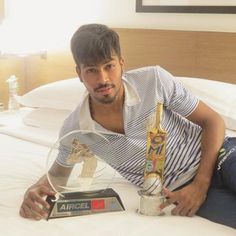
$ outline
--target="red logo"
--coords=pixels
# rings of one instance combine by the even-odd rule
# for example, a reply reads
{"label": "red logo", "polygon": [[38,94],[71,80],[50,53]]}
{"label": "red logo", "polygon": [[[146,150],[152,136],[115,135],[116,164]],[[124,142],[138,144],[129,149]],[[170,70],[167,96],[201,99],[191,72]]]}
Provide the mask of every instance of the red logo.
{"label": "red logo", "polygon": [[105,208],[105,204],[104,200],[92,200],[91,203],[91,208],[94,209],[104,209]]}

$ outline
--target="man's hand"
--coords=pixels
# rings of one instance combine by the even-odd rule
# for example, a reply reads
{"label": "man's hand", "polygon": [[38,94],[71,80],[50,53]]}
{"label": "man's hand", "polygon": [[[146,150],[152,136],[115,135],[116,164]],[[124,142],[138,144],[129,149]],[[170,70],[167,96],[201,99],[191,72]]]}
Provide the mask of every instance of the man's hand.
{"label": "man's hand", "polygon": [[203,188],[200,184],[196,183],[193,180],[193,182],[186,186],[180,190],[173,192],[172,192],[165,188],[164,187],[163,192],[167,199],[165,202],[160,205],[160,208],[163,209],[168,206],[172,204],[177,204],[177,206],[171,211],[172,215],[189,216],[193,216],[198,210],[206,198],[207,192],[207,190]]}
{"label": "man's hand", "polygon": [[[37,183],[30,187],[26,192],[24,196],[24,199],[19,212],[22,217],[27,218],[38,220],[43,219],[41,218],[46,218],[48,215],[49,204],[46,202],[45,197],[48,196],[54,196],[56,193],[52,188],[49,183],[46,175],[43,175],[37,182]],[[60,186],[66,184],[68,177],[72,171],[72,167],[68,168],[69,167],[64,167],[55,161],[51,168],[49,172],[51,179],[55,177],[54,181],[59,181],[56,185]]]}
{"label": "man's hand", "polygon": [[46,210],[50,208],[49,204],[43,198],[48,195],[54,196],[55,192],[48,186],[44,184],[35,184],[27,190],[24,196],[24,199],[20,209],[20,215],[25,218],[36,219],[34,220],[39,220],[48,216],[48,211]]}

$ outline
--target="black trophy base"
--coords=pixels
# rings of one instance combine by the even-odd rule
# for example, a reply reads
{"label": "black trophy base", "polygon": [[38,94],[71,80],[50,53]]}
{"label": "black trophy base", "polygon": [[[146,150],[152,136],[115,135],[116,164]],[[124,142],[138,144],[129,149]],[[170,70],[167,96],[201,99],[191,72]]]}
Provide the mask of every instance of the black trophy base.
{"label": "black trophy base", "polygon": [[47,219],[76,216],[92,214],[108,212],[124,211],[125,209],[121,200],[118,194],[111,188],[109,188],[102,190],[98,191],[82,192],[73,192],[63,193],[63,197],[60,196],[56,201],[54,197],[48,196],[46,200],[50,205],[49,213]]}

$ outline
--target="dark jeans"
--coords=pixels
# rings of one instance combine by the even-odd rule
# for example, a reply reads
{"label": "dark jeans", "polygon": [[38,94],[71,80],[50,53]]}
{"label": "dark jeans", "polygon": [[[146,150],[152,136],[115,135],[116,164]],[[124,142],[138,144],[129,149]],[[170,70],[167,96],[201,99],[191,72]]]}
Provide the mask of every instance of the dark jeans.
{"label": "dark jeans", "polygon": [[215,222],[226,225],[231,227],[236,228],[236,138],[231,138],[227,137],[219,153],[218,159],[215,171],[213,176],[211,185],[209,189],[207,198],[196,214],[200,216],[208,219]]}

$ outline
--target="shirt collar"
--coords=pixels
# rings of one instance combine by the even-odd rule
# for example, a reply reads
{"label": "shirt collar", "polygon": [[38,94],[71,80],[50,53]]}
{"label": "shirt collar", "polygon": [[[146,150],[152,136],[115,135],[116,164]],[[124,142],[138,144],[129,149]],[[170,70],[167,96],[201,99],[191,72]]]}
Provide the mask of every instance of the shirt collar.
{"label": "shirt collar", "polygon": [[[92,118],[90,113],[89,104],[89,94],[87,90],[86,90],[82,98],[81,107],[80,105],[79,125],[81,130],[91,130],[95,131],[95,123]],[[123,77],[122,76],[123,84],[124,84],[125,98],[124,105],[127,106],[134,106],[138,104],[141,100],[137,92],[133,86]]]}
{"label": "shirt collar", "polygon": [[124,100],[125,105],[130,106],[134,106],[141,102],[141,100],[137,92],[133,86],[132,85],[132,84],[127,81],[125,77],[122,77],[123,82],[124,81],[123,85],[124,83],[125,98],[125,102]]}

